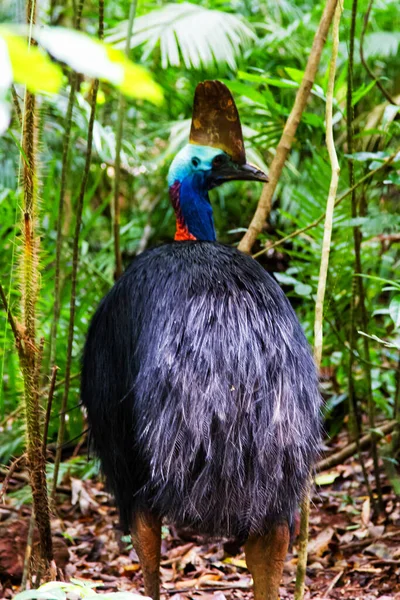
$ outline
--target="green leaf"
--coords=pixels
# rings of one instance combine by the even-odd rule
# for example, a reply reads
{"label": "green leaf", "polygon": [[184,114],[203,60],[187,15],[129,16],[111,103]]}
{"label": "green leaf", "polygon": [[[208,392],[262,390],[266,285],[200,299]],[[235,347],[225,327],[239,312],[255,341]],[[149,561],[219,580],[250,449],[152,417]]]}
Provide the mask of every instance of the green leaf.
{"label": "green leaf", "polygon": [[367,161],[372,160],[383,162],[389,156],[387,152],[377,151],[379,152],[358,152],[351,154],[345,154],[345,156],[359,162],[363,162]]}
{"label": "green leaf", "polygon": [[394,323],[396,329],[400,328],[400,294],[393,297],[389,305],[389,313]]}
{"label": "green leaf", "polygon": [[400,185],[400,175],[398,172],[394,171],[393,171],[389,174],[388,178],[390,182],[396,185]]}
{"label": "green leaf", "polygon": [[[55,593],[48,591],[47,592],[43,590],[38,589],[36,590],[27,590],[17,594],[14,596],[14,600],[60,600],[59,596]],[[65,598],[65,592],[62,597]]]}
{"label": "green leaf", "polygon": [[121,52],[109,45],[94,39],[80,32],[59,27],[48,27],[41,29],[35,29],[35,36],[38,42],[53,56],[60,61],[67,64],[76,71],[94,78],[98,78],[113,84],[121,90],[124,94],[134,98],[146,99],[156,104],[161,104],[163,97],[161,86],[154,82],[150,75],[144,68],[134,64]]}
{"label": "green leaf", "polygon": [[8,49],[7,44],[4,38],[0,36],[0,63],[1,67],[0,72],[0,96],[4,94],[8,89],[11,85],[12,81],[12,66],[10,61]]}
{"label": "green leaf", "polygon": [[[201,69],[209,67],[215,64],[227,64],[232,70],[236,70],[236,60],[255,37],[250,25],[243,19],[233,14],[207,8],[194,3],[184,2],[180,3],[170,3],[145,15],[137,17],[135,21],[134,33],[131,39],[131,48],[144,45],[143,60],[146,60],[159,46],[161,53],[161,61],[163,69],[169,66],[180,66],[182,58],[186,68]],[[107,41],[114,44],[118,48],[124,48],[127,34],[127,22],[123,22],[110,32]]]}
{"label": "green leaf", "polygon": [[367,84],[363,83],[353,94],[352,101],[352,106],[354,106],[371,90],[374,86],[376,82],[373,80]]}
{"label": "green leaf", "polygon": [[312,286],[299,282],[295,285],[294,292],[300,296],[309,296],[312,292]]}
{"label": "green leaf", "polygon": [[62,82],[62,72],[59,66],[55,64],[39,49],[33,46],[28,46],[27,42],[22,37],[12,34],[6,27],[0,27],[0,35],[7,45],[12,71],[13,79],[15,83],[24,84],[32,93],[43,92],[54,93],[58,92]]}
{"label": "green leaf", "polygon": [[292,80],[300,84],[302,81],[304,77],[304,71],[295,68],[285,67],[285,71]]}
{"label": "green leaf", "polygon": [[296,279],[284,273],[275,272],[274,275],[278,281],[280,283],[284,285],[297,285],[297,283],[298,283]]}

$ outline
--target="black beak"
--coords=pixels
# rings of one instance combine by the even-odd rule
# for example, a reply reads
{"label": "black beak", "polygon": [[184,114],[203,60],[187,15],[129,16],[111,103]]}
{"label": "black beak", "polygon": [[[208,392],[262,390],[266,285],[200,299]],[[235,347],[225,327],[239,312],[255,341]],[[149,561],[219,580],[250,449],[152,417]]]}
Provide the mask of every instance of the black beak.
{"label": "black beak", "polygon": [[240,164],[230,161],[220,167],[214,167],[209,176],[209,184],[210,188],[218,186],[227,181],[238,180],[246,180],[253,181],[268,182],[269,180],[268,176],[261,170],[249,163]]}

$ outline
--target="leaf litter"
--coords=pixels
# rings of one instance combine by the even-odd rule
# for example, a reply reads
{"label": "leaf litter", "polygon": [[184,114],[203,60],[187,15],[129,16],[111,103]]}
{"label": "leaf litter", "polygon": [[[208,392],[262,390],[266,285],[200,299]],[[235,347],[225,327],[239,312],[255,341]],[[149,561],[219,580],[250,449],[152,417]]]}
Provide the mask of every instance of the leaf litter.
{"label": "leaf litter", "polygon": [[[389,485],[383,480],[385,512],[378,516],[374,514],[363,483],[358,462],[353,457],[344,464],[319,475],[314,493],[310,521],[309,557],[306,582],[306,600],[374,600],[400,600],[400,501],[393,493]],[[129,591],[144,594],[142,574],[137,555],[129,540],[118,528],[118,515],[111,499],[100,480],[82,481],[74,477],[63,481],[63,489],[71,492],[58,495],[52,526],[56,551],[62,559],[65,579],[78,578],[98,583],[97,592]],[[243,549],[234,541],[219,542],[201,539],[189,531],[178,531],[173,527],[164,526],[163,531],[161,569],[162,596],[164,600],[230,600],[248,600],[252,599],[251,577],[247,569]],[[14,566],[24,564],[24,543],[30,511],[27,505],[17,506],[12,493],[0,507],[0,598],[12,598],[19,590],[21,570]],[[296,543],[287,555],[280,594],[282,600],[293,599],[297,557]],[[9,485],[16,490],[24,484],[14,478]],[[368,472],[372,471],[366,458]]]}

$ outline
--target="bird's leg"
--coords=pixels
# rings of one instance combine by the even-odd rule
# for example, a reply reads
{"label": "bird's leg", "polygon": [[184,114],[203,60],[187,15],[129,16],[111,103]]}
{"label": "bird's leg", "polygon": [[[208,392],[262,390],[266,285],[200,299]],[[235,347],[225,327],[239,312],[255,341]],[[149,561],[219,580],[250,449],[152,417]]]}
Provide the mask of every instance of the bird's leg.
{"label": "bird's leg", "polygon": [[245,545],[245,551],[247,566],[253,578],[254,586],[254,600],[278,600],[279,596],[279,586],[281,581],[284,563],[288,548],[290,538],[288,525],[282,522],[266,535],[262,536],[254,535],[249,537]]}
{"label": "bird's leg", "polygon": [[161,519],[148,512],[142,512],[134,515],[131,530],[132,543],[136,551],[141,565],[144,581],[145,594],[155,600],[159,600],[160,594],[160,580],[159,576],[161,543]]}

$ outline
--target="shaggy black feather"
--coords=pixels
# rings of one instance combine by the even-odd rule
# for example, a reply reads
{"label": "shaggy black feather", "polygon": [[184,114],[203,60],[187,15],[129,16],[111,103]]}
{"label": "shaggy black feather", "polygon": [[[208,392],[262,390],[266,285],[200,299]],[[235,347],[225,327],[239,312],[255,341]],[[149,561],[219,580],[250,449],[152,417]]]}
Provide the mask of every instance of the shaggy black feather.
{"label": "shaggy black feather", "polygon": [[319,446],[320,432],[320,398],[315,367],[307,342],[294,312],[280,287],[256,261],[233,248],[216,243],[195,241],[171,243],[145,252],[135,260],[101,303],[91,323],[83,357],[82,400],[87,409],[94,443],[109,485],[115,496],[123,526],[128,529],[134,511],[147,508],[179,526],[188,526],[206,535],[246,537],[250,533],[265,533],[274,522],[286,520],[291,524]]}

